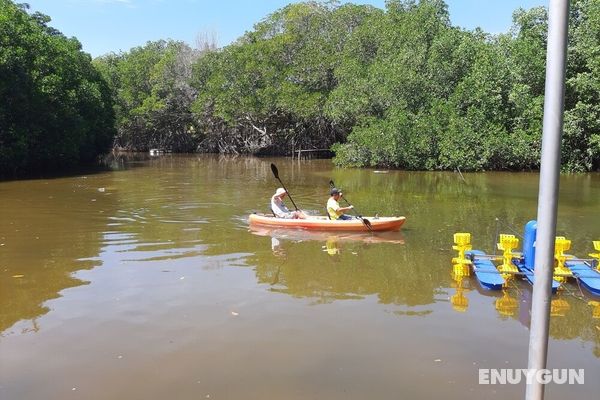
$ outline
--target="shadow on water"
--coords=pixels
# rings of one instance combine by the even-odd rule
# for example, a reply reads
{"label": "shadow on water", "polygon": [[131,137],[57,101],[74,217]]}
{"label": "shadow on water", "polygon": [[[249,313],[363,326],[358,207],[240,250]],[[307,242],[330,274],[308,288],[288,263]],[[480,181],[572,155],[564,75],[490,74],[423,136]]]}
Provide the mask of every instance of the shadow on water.
{"label": "shadow on water", "polygon": [[84,175],[89,175],[100,174],[112,170],[112,166],[104,164],[102,161],[97,163],[84,165],[51,171],[41,171],[25,172],[14,175],[8,175],[0,176],[0,182],[31,180],[37,180],[42,179],[47,180],[81,176]]}
{"label": "shadow on water", "polygon": [[135,152],[123,152],[113,151],[98,158],[97,162],[88,163],[77,166],[49,171],[45,170],[41,170],[29,172],[25,172],[14,175],[10,175],[0,176],[0,182],[31,180],[48,180],[82,176],[87,175],[103,174],[112,171],[124,170],[144,165],[149,159],[154,158],[147,153]]}

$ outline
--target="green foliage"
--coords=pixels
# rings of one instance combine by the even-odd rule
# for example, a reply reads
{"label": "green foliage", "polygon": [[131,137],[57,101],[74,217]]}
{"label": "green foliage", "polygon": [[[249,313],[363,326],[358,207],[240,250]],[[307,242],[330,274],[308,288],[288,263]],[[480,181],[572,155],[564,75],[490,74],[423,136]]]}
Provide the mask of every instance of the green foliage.
{"label": "green foliage", "polygon": [[569,52],[566,91],[565,113],[562,154],[562,164],[564,169],[571,171],[587,171],[600,169],[600,148],[599,144],[600,126],[600,0],[578,0],[572,2],[569,44]]}
{"label": "green foliage", "polygon": [[[526,11],[522,9],[515,11],[513,28],[509,34],[490,36],[478,30],[471,32],[460,31],[449,25],[445,5],[439,1],[388,1],[386,14],[355,31],[344,50],[343,62],[336,71],[339,83],[330,97],[329,114],[332,119],[356,123],[346,143],[335,145],[336,164],[350,166],[390,166],[409,169],[517,170],[538,169],[541,144],[547,32],[547,11],[540,7]],[[563,169],[570,171],[597,170],[600,166],[598,136],[600,129],[600,2],[596,0],[581,0],[573,2],[571,14],[566,107],[562,151]]]}
{"label": "green foliage", "polygon": [[206,136],[200,147],[208,151],[268,153],[286,153],[296,148],[327,148],[337,141],[344,139],[344,131],[349,127],[332,120],[327,114],[327,102],[331,92],[339,85],[334,71],[342,64],[339,55],[352,33],[369,16],[379,12],[375,8],[367,6],[346,5],[340,6],[334,3],[307,2],[291,4],[267,17],[234,44],[215,54],[200,58],[194,69],[194,87],[200,92],[193,109]]}
{"label": "green foliage", "polygon": [[[40,14],[29,15],[8,0],[1,0],[0,95],[11,100],[0,105],[1,149],[0,169],[52,162],[66,163],[89,157],[106,144],[113,112],[116,118],[115,146],[136,151],[157,148],[176,151],[202,151],[232,153],[287,154],[295,150],[332,148],[336,155],[334,161],[341,166],[380,166],[420,170],[538,170],[541,145],[547,35],[547,12],[545,8],[519,9],[513,13],[513,28],[506,34],[489,35],[479,29],[468,31],[451,26],[447,5],[441,0],[387,0],[385,9],[330,1],[310,1],[290,4],[268,16],[234,43],[219,50],[209,46],[197,51],[180,42],[160,40],[117,54],[109,54],[90,62],[75,39],[68,39],[47,25],[49,18]],[[600,0],[572,0],[562,155],[564,171],[600,170]]]}
{"label": "green foliage", "polygon": [[141,151],[147,151],[150,147],[176,151],[194,151],[197,142],[196,125],[191,113],[190,107],[197,93],[190,85],[192,63],[198,57],[198,53],[182,42],[162,41],[148,42],[145,46],[134,48],[127,53],[106,55],[93,60],[96,66],[110,86],[115,106],[118,133],[115,139],[115,145],[120,148]]}
{"label": "green foliage", "polygon": [[114,134],[114,119],[108,87],[99,74],[93,67],[89,55],[82,52],[80,43],[74,38],[69,39],[47,25],[51,18],[38,13],[28,15],[26,5],[16,5],[10,0],[0,0],[0,96],[3,100],[0,104],[0,175],[43,169],[62,168],[81,162],[94,160],[97,155],[108,150]]}

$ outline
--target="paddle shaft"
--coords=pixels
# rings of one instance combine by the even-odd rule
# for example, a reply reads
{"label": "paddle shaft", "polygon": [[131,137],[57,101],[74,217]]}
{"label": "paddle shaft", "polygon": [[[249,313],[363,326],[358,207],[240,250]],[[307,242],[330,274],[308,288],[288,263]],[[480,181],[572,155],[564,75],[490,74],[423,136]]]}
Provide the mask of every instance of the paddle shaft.
{"label": "paddle shaft", "polygon": [[279,177],[278,170],[276,166],[272,163],[271,164],[271,169],[275,177],[280,183],[283,188],[286,192],[290,199],[290,200],[295,208],[296,212],[297,211],[299,210],[294,201],[291,195]]}
{"label": "paddle shaft", "polygon": [[[352,205],[342,194],[341,198],[345,201],[348,206],[352,206]],[[331,179],[330,181],[330,187],[335,187],[335,185],[333,181]],[[354,210],[358,215],[359,218],[363,218],[362,215],[361,216],[355,208]]]}
{"label": "paddle shaft", "polygon": [[[361,216],[356,209],[355,212],[356,212],[358,217],[369,230],[369,231],[373,232],[371,224],[369,220]],[[349,207],[353,205],[343,196],[341,196]],[[333,180],[330,180],[330,187],[335,187]]]}

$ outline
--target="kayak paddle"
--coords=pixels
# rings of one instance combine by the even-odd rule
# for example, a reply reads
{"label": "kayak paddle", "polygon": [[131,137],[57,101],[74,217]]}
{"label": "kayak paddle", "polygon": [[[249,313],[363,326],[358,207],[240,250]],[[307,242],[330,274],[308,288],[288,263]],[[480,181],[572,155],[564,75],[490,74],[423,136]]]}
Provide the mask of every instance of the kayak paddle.
{"label": "kayak paddle", "polygon": [[287,190],[285,186],[279,177],[278,170],[276,166],[272,163],[271,164],[271,169],[276,179],[279,181],[281,185],[288,195],[291,201],[294,206],[296,211],[300,211],[299,210],[292,198],[290,193]]}
{"label": "kayak paddle", "polygon": [[[358,211],[356,211],[358,215],[357,214],[358,217],[369,230],[369,231],[373,232],[371,222],[366,218],[362,217],[362,215],[358,214]],[[336,186],[335,185],[332,179],[329,182],[331,188],[333,188]],[[342,197],[344,200],[348,205],[348,206],[352,206],[350,202],[343,196]]]}

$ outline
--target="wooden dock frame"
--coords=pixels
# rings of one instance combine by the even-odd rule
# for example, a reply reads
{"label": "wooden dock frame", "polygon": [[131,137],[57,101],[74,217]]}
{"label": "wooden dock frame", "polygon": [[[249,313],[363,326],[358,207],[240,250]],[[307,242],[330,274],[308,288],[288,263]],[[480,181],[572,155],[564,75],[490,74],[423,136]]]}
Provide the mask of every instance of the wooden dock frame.
{"label": "wooden dock frame", "polygon": [[293,150],[292,153],[292,159],[297,158],[295,159],[300,160],[303,153],[323,152],[331,152],[331,150],[329,149],[301,149],[297,150]]}

